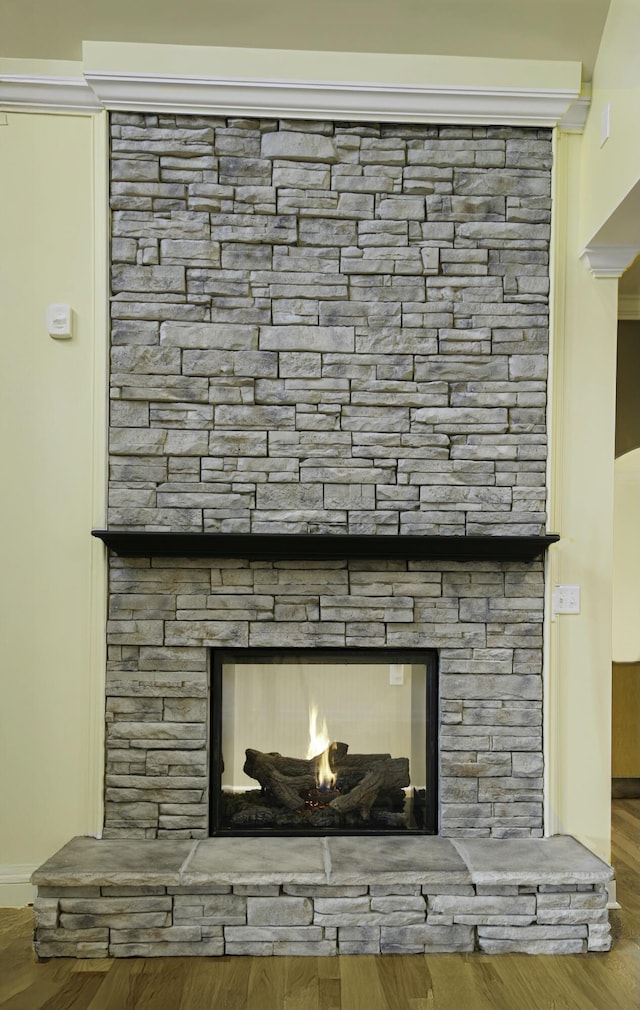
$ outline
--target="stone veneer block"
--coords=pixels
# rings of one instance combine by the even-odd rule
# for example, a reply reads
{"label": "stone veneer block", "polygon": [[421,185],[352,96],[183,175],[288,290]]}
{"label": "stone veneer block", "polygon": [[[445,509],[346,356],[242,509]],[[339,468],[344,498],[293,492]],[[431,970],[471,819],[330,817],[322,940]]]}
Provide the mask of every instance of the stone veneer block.
{"label": "stone veneer block", "polygon": [[517,839],[493,839],[490,846],[481,840],[467,839],[463,840],[455,839],[454,844],[469,867],[473,883],[502,885],[514,882],[520,885],[604,884],[613,878],[613,869],[597,857],[572,837],[561,835],[539,840]]}
{"label": "stone veneer block", "polygon": [[253,838],[237,837],[208,839],[199,843],[195,854],[184,873],[182,882],[197,884],[212,881],[216,882],[273,884],[292,881],[303,883],[317,884],[326,882],[323,838],[306,838],[302,844],[300,838]]}
{"label": "stone veneer block", "polygon": [[97,839],[86,837],[75,837],[35,871],[32,877],[32,884],[54,887],[69,885],[80,886],[85,883],[95,885],[169,885],[181,883],[180,871],[195,846],[195,842],[169,839]]}
{"label": "stone veneer block", "polygon": [[415,883],[426,884],[430,881],[446,881],[452,884],[464,884],[470,881],[466,865],[450,841],[444,838],[427,836],[417,837],[377,837],[332,837],[326,840],[330,858],[329,880],[331,884],[386,883]]}
{"label": "stone veneer block", "polygon": [[[285,927],[290,926],[302,927],[311,925],[313,918],[313,903],[309,898],[299,897],[282,897],[273,898],[249,897],[247,901],[247,925],[256,927],[267,926]],[[296,939],[293,935],[279,938],[282,939]]]}

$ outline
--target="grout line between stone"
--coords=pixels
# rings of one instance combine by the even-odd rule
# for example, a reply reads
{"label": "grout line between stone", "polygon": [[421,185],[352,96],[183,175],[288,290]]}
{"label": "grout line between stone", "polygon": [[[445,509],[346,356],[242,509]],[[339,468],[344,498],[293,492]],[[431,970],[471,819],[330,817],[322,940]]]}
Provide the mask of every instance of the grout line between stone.
{"label": "grout line between stone", "polygon": [[322,841],[323,859],[326,879],[326,883],[329,884],[331,876],[332,864],[328,837],[324,837],[320,840]]}
{"label": "grout line between stone", "polygon": [[193,844],[192,848],[186,857],[178,872],[178,875],[180,884],[184,883],[183,876],[194,857],[200,843],[197,839]]}
{"label": "grout line between stone", "polygon": [[464,843],[455,838],[450,838],[449,840],[458,853],[460,857],[465,864],[468,873],[469,873],[472,883],[475,883],[474,875],[471,866],[471,864],[467,849]]}

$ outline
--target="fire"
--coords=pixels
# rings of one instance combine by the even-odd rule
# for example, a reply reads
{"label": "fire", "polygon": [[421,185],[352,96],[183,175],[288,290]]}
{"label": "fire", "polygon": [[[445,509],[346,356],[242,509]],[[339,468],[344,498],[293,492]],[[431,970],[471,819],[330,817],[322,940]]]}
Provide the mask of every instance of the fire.
{"label": "fire", "polygon": [[331,743],[325,718],[323,718],[321,727],[318,732],[318,706],[314,704],[309,707],[309,744],[306,756],[308,760],[322,754],[322,759],[318,764],[316,775],[317,784],[319,789],[330,789],[335,785],[336,777],[330,768],[328,756]]}

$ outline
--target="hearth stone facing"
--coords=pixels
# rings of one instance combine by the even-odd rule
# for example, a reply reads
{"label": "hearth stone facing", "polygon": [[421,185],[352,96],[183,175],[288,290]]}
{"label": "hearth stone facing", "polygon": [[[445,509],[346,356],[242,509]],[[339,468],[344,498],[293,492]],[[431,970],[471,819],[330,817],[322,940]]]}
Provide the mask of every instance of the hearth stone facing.
{"label": "hearth stone facing", "polygon": [[474,840],[456,843],[435,837],[397,836],[390,838],[338,838],[280,839],[220,838],[203,841],[110,841],[82,838],[72,840],[33,875],[37,885],[35,949],[38,957],[83,957],[267,955],[317,956],[465,951],[567,954],[610,949],[606,883],[612,878],[612,869],[569,836],[520,841]]}
{"label": "hearth stone facing", "polygon": [[438,651],[440,707],[440,834],[451,837],[538,837],[542,835],[542,662],[543,564],[536,562],[261,562],[162,558],[112,559],[108,637],[105,835],[111,838],[205,838],[208,834],[208,738],[209,649],[214,648],[345,648],[434,649]]}

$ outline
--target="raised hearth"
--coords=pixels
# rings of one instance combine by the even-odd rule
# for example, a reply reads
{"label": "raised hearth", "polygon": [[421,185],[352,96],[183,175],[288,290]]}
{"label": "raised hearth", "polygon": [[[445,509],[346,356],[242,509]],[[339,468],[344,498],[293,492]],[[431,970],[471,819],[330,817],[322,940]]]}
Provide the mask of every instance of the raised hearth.
{"label": "raised hearth", "polygon": [[559,954],[610,949],[606,886],[613,870],[569,836],[530,840],[453,840],[409,836],[388,838],[309,838],[302,847],[299,839],[222,838],[200,841],[74,839],[35,872],[36,950],[39,956],[105,957],[210,955],[308,955],[412,953],[464,951],[540,953]]}

